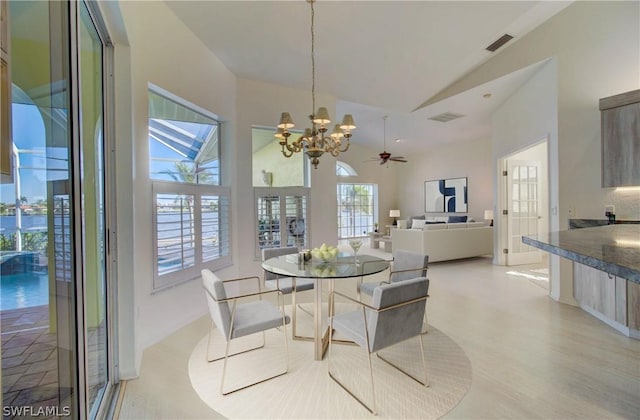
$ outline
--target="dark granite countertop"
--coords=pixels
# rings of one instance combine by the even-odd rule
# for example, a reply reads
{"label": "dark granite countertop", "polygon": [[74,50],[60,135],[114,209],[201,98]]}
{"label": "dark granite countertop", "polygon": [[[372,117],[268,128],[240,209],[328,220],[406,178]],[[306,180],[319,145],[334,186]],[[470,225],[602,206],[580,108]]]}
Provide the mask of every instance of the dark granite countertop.
{"label": "dark granite countertop", "polygon": [[640,284],[640,225],[634,224],[617,224],[612,225],[569,230],[521,238],[524,243],[577,262]]}

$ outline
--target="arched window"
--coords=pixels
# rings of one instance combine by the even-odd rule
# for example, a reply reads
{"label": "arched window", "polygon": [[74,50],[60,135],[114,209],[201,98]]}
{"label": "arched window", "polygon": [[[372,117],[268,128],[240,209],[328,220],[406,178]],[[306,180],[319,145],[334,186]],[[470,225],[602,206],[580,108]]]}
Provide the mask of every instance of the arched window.
{"label": "arched window", "polygon": [[336,164],[336,175],[341,176],[356,176],[358,175],[356,171],[349,165],[346,163],[341,161],[337,161]]}

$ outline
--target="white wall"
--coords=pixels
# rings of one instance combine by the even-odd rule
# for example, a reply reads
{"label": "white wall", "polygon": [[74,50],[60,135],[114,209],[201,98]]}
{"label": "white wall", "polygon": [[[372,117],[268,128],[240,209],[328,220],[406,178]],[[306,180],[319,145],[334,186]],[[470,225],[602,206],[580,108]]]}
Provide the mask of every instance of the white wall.
{"label": "white wall", "polygon": [[[605,203],[615,204],[618,218],[640,219],[640,194],[636,191],[624,191],[601,188],[601,164],[599,99],[605,97],[640,88],[640,2],[575,2],[568,7],[485,63],[446,90],[450,96],[532,64],[554,56],[557,66],[557,152],[558,172],[556,177],[551,166],[550,207],[555,207],[554,196],[558,197],[558,229],[568,229],[568,209],[575,209],[576,218],[603,218]],[[552,296],[564,302],[572,302],[572,271],[569,263],[562,259],[559,270],[551,267]],[[554,166],[554,142],[550,141],[550,164]],[[561,278],[557,288],[552,285],[557,275]],[[543,107],[531,113],[546,112]]]}
{"label": "white wall", "polygon": [[[548,139],[548,168],[547,192],[548,196],[546,226],[545,231],[558,231],[558,165],[557,94],[557,67],[555,59],[549,59],[526,83],[498,108],[492,117],[493,135],[493,161],[497,162],[537,143],[544,139]],[[502,190],[498,187],[501,167],[497,164],[493,182],[496,194],[496,203],[502,203],[493,211],[496,215],[494,234],[494,263],[505,264],[505,260],[499,249],[506,247],[507,235],[505,221],[506,216],[500,215],[502,209],[507,207]],[[553,256],[550,260],[550,291],[552,296],[559,297],[559,259]],[[566,301],[572,303],[568,297]]]}
{"label": "white wall", "polygon": [[[201,283],[195,280],[152,295],[153,263],[153,242],[151,183],[148,174],[148,120],[147,87],[150,82],[222,117],[224,121],[234,121],[236,113],[235,102],[235,77],[173,14],[162,2],[120,2],[120,9],[126,28],[130,50],[130,84],[125,80],[116,81],[118,103],[126,108],[128,99],[132,104],[132,139],[119,141],[121,148],[118,153],[131,155],[133,168],[132,202],[133,206],[132,232],[133,238],[132,269],[122,268],[133,277],[119,277],[119,286],[125,289],[133,287],[134,299],[119,301],[121,313],[134,313],[134,325],[120,325],[120,337],[129,340],[131,327],[135,332],[134,370],[127,354],[121,357],[126,368],[121,369],[121,377],[134,377],[139,369],[143,349],[204,314],[206,310]],[[232,124],[222,122],[222,151],[233,156],[234,142],[234,129]],[[120,72],[124,80],[127,76],[121,62],[116,62],[116,73]],[[222,164],[223,172],[231,167],[227,159]],[[228,186],[234,177],[228,176],[222,182]],[[118,222],[126,225],[125,217],[120,217]],[[128,200],[126,194],[118,200]],[[116,45],[116,51],[124,47]],[[120,238],[125,248],[127,243]],[[119,265],[128,263],[122,260]],[[118,121],[119,125],[127,122]]]}
{"label": "white wall", "polygon": [[[411,156],[408,163],[398,167],[398,177],[397,188],[402,218],[425,214],[425,200],[424,181],[449,178],[467,177],[468,195],[468,209],[467,216],[478,221],[483,221],[484,211],[493,208],[493,200],[492,177],[493,173],[491,139],[484,139],[472,140],[446,147],[436,148],[424,154]],[[449,213],[429,213],[429,216],[451,215]]]}

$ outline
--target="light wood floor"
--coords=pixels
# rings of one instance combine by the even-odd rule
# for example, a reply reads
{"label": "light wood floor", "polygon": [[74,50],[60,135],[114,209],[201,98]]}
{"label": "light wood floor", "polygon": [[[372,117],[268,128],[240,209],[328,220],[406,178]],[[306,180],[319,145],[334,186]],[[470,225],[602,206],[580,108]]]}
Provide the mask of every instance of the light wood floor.
{"label": "light wood floor", "polygon": [[[523,276],[505,273],[509,271],[527,270],[533,267],[494,267],[488,257],[460,261],[430,264],[429,277],[431,281],[428,308],[429,322],[458,343],[470,359],[473,372],[472,386],[462,402],[444,417],[449,419],[532,418],[619,418],[640,419],[640,341],[627,338],[580,309],[558,303],[547,297],[548,291]],[[192,350],[207,332],[210,320],[202,318],[145,351],[140,378],[127,383],[120,415],[121,419],[198,418],[221,418],[198,398],[189,381],[187,365]]]}

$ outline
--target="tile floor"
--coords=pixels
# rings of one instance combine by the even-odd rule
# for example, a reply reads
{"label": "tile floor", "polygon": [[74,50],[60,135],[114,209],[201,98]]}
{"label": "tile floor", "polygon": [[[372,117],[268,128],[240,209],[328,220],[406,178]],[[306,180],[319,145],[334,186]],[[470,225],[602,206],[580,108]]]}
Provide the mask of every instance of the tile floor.
{"label": "tile floor", "polygon": [[3,406],[57,406],[59,402],[57,343],[56,334],[49,333],[49,320],[48,305],[1,311],[2,367]]}

